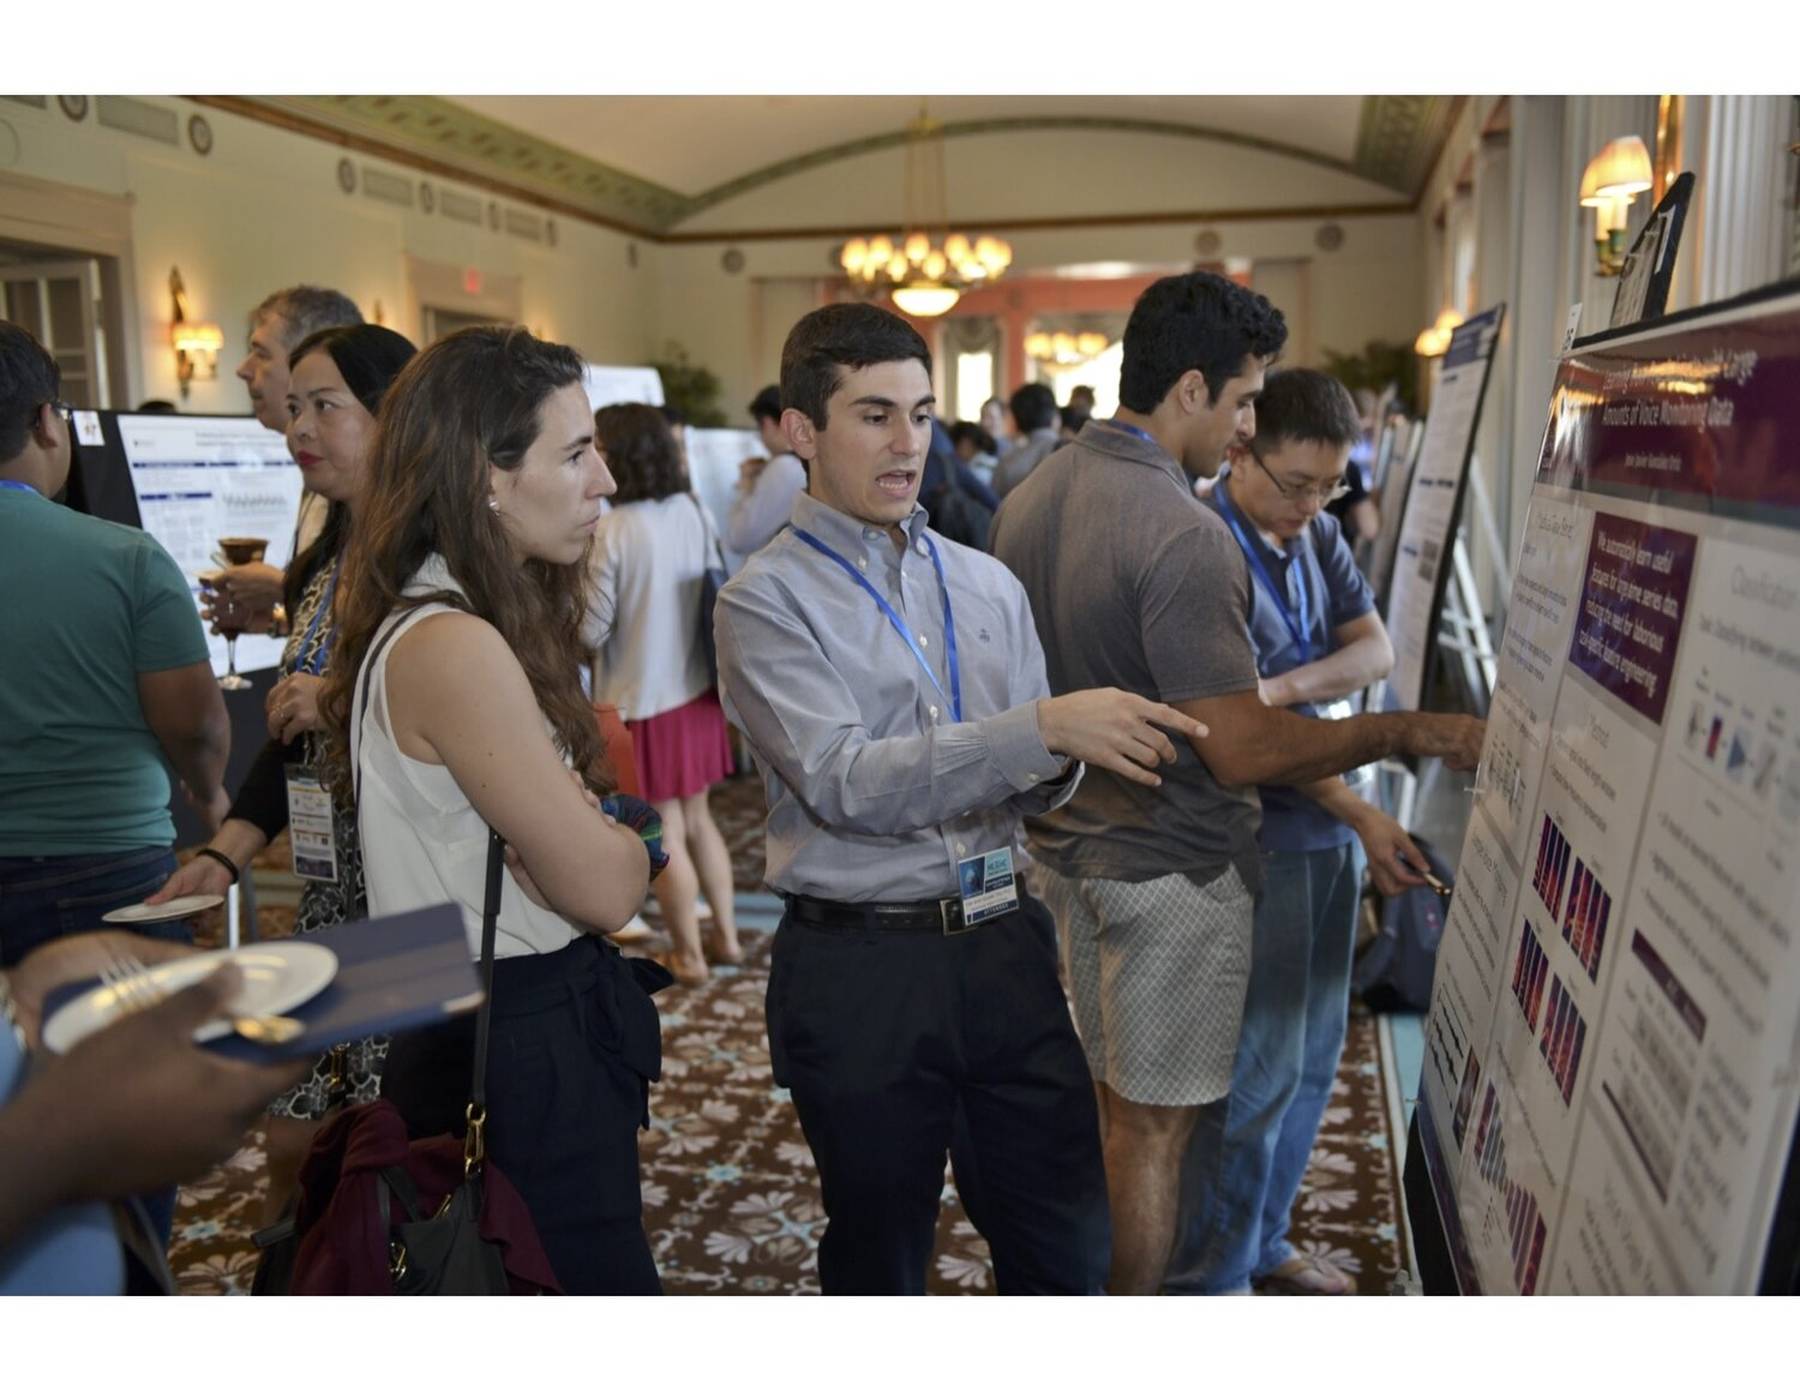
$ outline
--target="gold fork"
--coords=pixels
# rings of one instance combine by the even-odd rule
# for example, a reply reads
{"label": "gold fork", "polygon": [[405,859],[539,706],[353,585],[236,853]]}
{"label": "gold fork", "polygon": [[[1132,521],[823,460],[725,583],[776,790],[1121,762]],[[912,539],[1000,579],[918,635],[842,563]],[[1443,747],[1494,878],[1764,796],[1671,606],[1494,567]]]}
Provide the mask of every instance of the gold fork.
{"label": "gold fork", "polygon": [[[121,1014],[132,1014],[154,1006],[167,997],[167,992],[142,963],[127,960],[114,956],[112,964],[102,970],[100,980],[112,989]],[[230,1015],[229,1021],[236,1032],[247,1040],[268,1045],[285,1043],[299,1036],[305,1027],[302,1022],[289,1016],[269,1015]]]}

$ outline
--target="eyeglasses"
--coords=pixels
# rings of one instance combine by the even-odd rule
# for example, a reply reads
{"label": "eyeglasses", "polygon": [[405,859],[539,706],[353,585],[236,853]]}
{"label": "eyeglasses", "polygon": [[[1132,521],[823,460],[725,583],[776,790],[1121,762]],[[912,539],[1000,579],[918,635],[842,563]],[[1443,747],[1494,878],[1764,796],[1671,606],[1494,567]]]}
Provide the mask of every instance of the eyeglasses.
{"label": "eyeglasses", "polygon": [[1255,462],[1283,497],[1292,500],[1316,499],[1321,505],[1328,505],[1349,495],[1352,489],[1342,477],[1332,484],[1313,484],[1298,486],[1283,483],[1268,467],[1254,447],[1246,443],[1245,447]]}

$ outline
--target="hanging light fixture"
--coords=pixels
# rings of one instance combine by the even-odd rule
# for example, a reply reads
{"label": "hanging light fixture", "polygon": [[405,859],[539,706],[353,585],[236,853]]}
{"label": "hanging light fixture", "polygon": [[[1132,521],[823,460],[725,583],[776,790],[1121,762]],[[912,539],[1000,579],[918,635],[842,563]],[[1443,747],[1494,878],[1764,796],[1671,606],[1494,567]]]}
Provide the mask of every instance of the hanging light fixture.
{"label": "hanging light fixture", "polygon": [[924,109],[909,127],[905,155],[905,226],[898,235],[884,234],[850,239],[840,253],[840,264],[854,289],[865,295],[887,293],[899,310],[917,317],[933,317],[951,310],[965,290],[995,282],[1012,263],[1012,247],[1001,238],[948,231],[942,128]]}
{"label": "hanging light fixture", "polygon": [[1463,316],[1453,308],[1446,307],[1439,315],[1434,323],[1421,331],[1415,340],[1414,350],[1420,357],[1431,358],[1442,356],[1447,352],[1454,330],[1463,323]]}

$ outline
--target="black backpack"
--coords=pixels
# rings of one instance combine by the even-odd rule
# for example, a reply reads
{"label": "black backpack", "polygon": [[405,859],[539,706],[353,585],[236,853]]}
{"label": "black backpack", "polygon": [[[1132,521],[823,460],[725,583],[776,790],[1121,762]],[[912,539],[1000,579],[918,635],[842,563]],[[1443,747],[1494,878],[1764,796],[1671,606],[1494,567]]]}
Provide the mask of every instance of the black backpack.
{"label": "black backpack", "polygon": [[[1425,1012],[1429,1007],[1438,948],[1441,941],[1448,901],[1428,885],[1411,888],[1391,898],[1383,898],[1371,887],[1366,892],[1363,911],[1375,919],[1375,932],[1359,943],[1352,973],[1352,987],[1370,1009],[1379,1012]],[[1446,885],[1453,885],[1454,869],[1424,840],[1414,835],[1413,840],[1425,856],[1431,873]]]}
{"label": "black backpack", "polygon": [[922,499],[931,528],[947,539],[985,552],[994,512],[963,488],[957,475],[958,463],[953,457],[943,461],[945,483],[928,498]]}

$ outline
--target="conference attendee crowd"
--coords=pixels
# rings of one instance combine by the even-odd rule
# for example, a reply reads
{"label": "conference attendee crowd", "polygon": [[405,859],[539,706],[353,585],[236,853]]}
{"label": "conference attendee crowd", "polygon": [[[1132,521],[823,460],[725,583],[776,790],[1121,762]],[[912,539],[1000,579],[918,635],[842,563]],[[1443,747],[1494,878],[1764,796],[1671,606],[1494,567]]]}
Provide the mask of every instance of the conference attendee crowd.
{"label": "conference attendee crowd", "polygon": [[[825,1293],[923,1292],[947,1158],[1005,1293],[1347,1293],[1351,1275],[1287,1241],[1288,1220],[1343,1046],[1358,897],[1420,884],[1425,859],[1357,772],[1397,754],[1473,768],[1484,728],[1470,717],[1358,710],[1394,654],[1352,548],[1380,523],[1354,459],[1368,456],[1369,407],[1325,374],[1280,364],[1288,329],[1265,297],[1201,271],[1151,284],[1130,314],[1114,414],[1030,382],[968,421],[940,420],[929,347],[907,320],[867,302],[821,307],[791,326],[775,384],[750,405],[764,452],[743,464],[728,515],[713,517],[694,490],[677,421],[647,405],[591,406],[578,353],[517,327],[469,327],[421,348],[317,286],[278,290],[252,313],[242,377],[256,418],[283,435],[307,485],[288,563],[224,566],[197,611],[185,575],[150,535],[60,505],[75,445],[56,360],[22,328],[0,322],[0,720],[0,1292],[166,1288],[171,1195],[267,1122],[270,1233],[320,1220],[315,1161],[361,1119],[387,1117],[412,1140],[451,1134],[489,1174],[489,1211],[512,1215],[507,1275],[528,1247],[539,1286],[571,1294],[660,1292],[641,1197],[636,1138],[655,1113],[662,1055],[654,993],[691,987],[741,955],[730,862],[708,792],[740,767],[762,781],[768,887],[783,900],[766,997],[769,1056],[812,1150],[827,1220],[817,1260]],[[240,985],[229,965],[55,1054],[41,1040],[45,1004],[61,987],[192,952],[184,921],[115,932],[109,911],[228,891],[293,820],[315,817],[330,832],[305,878],[295,930],[305,936],[448,902],[459,909],[472,963],[492,957],[486,1007],[291,1062],[240,1062],[192,1041]],[[230,723],[208,656],[206,624],[284,638],[263,746],[238,786],[225,785]],[[653,895],[674,948],[664,961],[625,955],[616,941]],[[165,763],[210,839],[178,862]]]}

